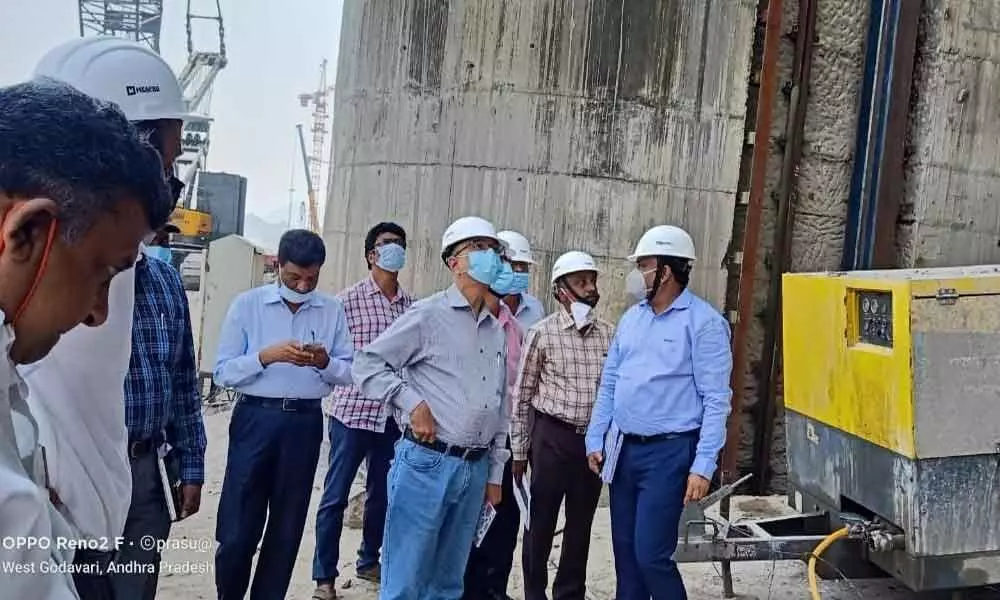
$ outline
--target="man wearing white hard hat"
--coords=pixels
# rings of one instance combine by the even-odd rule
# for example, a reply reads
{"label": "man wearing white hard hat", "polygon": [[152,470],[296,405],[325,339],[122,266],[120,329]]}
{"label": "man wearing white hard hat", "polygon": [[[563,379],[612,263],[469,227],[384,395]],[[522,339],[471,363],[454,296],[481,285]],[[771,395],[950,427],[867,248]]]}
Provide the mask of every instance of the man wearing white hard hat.
{"label": "man wearing white hard hat", "polygon": [[[204,437],[192,344],[183,347],[185,332],[190,338],[190,320],[180,275],[168,264],[146,258],[144,252],[136,266],[111,282],[108,321],[99,328],[79,327],[70,332],[47,358],[23,370],[30,389],[29,402],[39,415],[41,440],[46,449],[53,492],[82,538],[92,540],[116,540],[124,533],[131,503],[144,523],[134,532],[136,540],[148,534],[162,540],[171,526],[165,509],[149,511],[143,507],[162,505],[162,492],[149,492],[133,498],[133,468],[137,459],[148,476],[155,476],[155,453],[145,439],[131,439],[129,429],[160,428],[165,420],[175,433],[169,441],[183,453],[186,513],[196,510],[203,472]],[[115,103],[160,154],[175,202],[182,189],[171,168],[180,151],[182,120],[189,118],[178,81],[167,63],[152,50],[136,42],[110,37],[89,37],[69,41],[49,51],[36,66],[34,77],[59,80],[93,97]],[[171,328],[156,334],[156,343],[168,342],[181,358],[180,364],[164,364],[161,372],[175,374],[166,385],[144,377],[138,384],[144,390],[161,390],[160,401],[145,393],[134,399],[125,384],[137,342],[147,365],[152,364],[151,330],[133,339],[133,314],[155,314],[152,323],[160,325],[171,315]],[[101,543],[98,550],[77,552],[76,562],[104,572],[117,549],[122,561],[158,562],[158,553],[141,551],[126,543],[120,548]],[[84,599],[109,597],[113,581],[81,567],[75,571],[77,587]],[[117,578],[122,585],[155,590],[155,578],[143,573]],[[156,298],[170,303],[166,309],[136,301],[136,292],[156,287]],[[150,245],[148,255],[164,252]],[[140,293],[140,299],[150,299],[150,293]],[[66,401],[83,397],[87,402]],[[147,449],[140,457],[136,450]]]}
{"label": "man wearing white hard hat", "polygon": [[560,561],[553,586],[553,598],[584,598],[591,529],[602,486],[600,479],[587,468],[585,434],[594,403],[594,396],[614,330],[611,324],[592,313],[599,301],[597,265],[591,255],[578,251],[569,251],[555,261],[551,276],[552,294],[562,308],[529,329],[525,338],[515,394],[511,434],[514,476],[518,481],[524,475],[530,458],[530,527],[525,533],[523,542],[524,600],[545,600],[548,583],[548,564],[561,506],[565,500],[565,520]]}
{"label": "man wearing white hard hat", "polygon": [[[509,395],[513,390],[524,332],[545,316],[544,308],[539,300],[527,292],[530,285],[530,273],[535,263],[529,241],[520,232],[500,231],[496,236],[504,243],[503,270],[490,289],[492,297],[489,304],[503,327],[507,338],[507,391]],[[520,527],[520,513],[516,502],[504,502],[498,507],[496,516],[480,545],[471,550],[465,574],[465,600],[482,600],[505,599]],[[513,497],[514,491],[511,464],[509,460],[504,470],[502,489],[503,496]],[[510,448],[509,436],[505,447]]]}
{"label": "man wearing white hard hat", "polygon": [[719,311],[687,289],[695,251],[692,239],[684,230],[673,226],[656,226],[642,236],[629,260],[636,264],[626,281],[627,291],[639,301],[622,316],[608,354],[586,440],[590,468],[610,483],[612,532],[619,600],[658,598],[686,599],[685,587],[672,556],[677,545],[679,519],[685,504],[706,496],[724,440],[731,395],[729,383],[732,366],[729,325]]}
{"label": "man wearing white hard hat", "polygon": [[509,453],[505,446],[510,412],[506,391],[506,363],[505,332],[487,305],[489,290],[502,270],[502,244],[492,224],[478,217],[464,217],[451,224],[442,236],[441,257],[453,276],[452,287],[417,302],[378,337],[356,354],[353,367],[354,380],[366,397],[380,399],[391,406],[403,431],[389,474],[389,494],[383,545],[380,599],[385,600],[432,598],[459,599],[463,593],[463,576],[484,504],[497,505],[503,500],[500,484]]}

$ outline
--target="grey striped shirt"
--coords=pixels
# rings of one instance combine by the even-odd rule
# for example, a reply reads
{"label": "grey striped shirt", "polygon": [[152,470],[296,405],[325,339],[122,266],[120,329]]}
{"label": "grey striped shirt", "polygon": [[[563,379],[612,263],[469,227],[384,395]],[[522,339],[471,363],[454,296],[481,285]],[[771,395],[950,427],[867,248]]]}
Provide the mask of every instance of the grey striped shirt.
{"label": "grey striped shirt", "polygon": [[[375,340],[356,353],[352,369],[354,380],[364,396],[394,405],[401,424],[408,425],[408,415],[422,401],[426,401],[435,420],[437,438],[446,443],[466,447],[486,447],[493,443],[489,482],[501,484],[504,464],[509,458],[506,441],[510,418],[509,400],[506,396],[506,357],[505,334],[499,322],[484,308],[477,317],[457,287],[452,287],[415,303]],[[399,375],[405,369],[405,378]]]}

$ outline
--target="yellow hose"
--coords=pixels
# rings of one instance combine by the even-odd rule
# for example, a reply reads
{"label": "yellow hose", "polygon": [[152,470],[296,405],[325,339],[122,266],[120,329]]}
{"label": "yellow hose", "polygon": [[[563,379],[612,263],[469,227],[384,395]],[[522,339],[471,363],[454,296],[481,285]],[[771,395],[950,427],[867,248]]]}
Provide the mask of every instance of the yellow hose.
{"label": "yellow hose", "polygon": [[817,560],[825,551],[830,546],[838,540],[847,536],[849,532],[849,528],[845,527],[830,534],[819,543],[811,555],[808,562],[808,578],[811,600],[821,600],[817,583],[816,568]]}

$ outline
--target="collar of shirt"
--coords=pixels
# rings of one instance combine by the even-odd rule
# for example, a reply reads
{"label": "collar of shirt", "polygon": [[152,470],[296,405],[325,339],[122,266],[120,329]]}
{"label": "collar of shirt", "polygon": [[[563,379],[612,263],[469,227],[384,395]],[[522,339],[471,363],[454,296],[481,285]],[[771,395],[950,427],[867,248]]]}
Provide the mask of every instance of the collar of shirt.
{"label": "collar of shirt", "polygon": [[[362,281],[362,285],[365,292],[370,296],[382,294],[384,295],[382,290],[374,279],[370,274],[367,278]],[[390,298],[386,297],[390,304],[395,304],[408,298],[408,294],[404,290],[401,285],[397,285],[397,292],[394,298]]]}
{"label": "collar of shirt", "polygon": [[[675,310],[684,310],[690,308],[693,300],[693,296],[689,289],[685,288],[663,313],[653,316],[660,316]],[[642,300],[639,305],[652,311],[653,310],[649,300]]]}
{"label": "collar of shirt", "polygon": [[[445,297],[449,306],[455,309],[465,309],[472,310],[471,305],[465,296],[460,291],[454,283],[445,292]],[[496,319],[492,313],[484,304],[477,317],[477,322],[480,323],[485,319],[490,318]]]}
{"label": "collar of shirt", "polygon": [[[278,283],[275,283],[265,292],[263,300],[265,304],[272,304],[284,302],[284,299],[280,296]],[[300,306],[300,309],[311,308],[320,308],[324,305],[321,299],[317,298],[316,293]]]}

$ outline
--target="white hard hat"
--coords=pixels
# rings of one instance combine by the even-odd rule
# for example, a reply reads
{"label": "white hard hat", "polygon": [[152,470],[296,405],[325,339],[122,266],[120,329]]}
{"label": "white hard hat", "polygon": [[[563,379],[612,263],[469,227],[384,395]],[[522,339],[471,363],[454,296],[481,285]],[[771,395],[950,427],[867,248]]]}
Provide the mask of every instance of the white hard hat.
{"label": "white hard hat", "polygon": [[460,242],[475,238],[487,238],[495,240],[505,246],[503,241],[499,238],[493,225],[488,221],[479,217],[469,216],[460,218],[455,221],[447,228],[442,237],[441,250],[443,254],[447,249]]}
{"label": "white hard hat", "polygon": [[627,258],[630,262],[646,256],[664,256],[684,258],[691,260],[696,259],[694,243],[690,235],[681,228],[669,225],[660,225],[650,229],[641,237],[636,246],[634,253]]}
{"label": "white hard hat", "polygon": [[513,231],[508,230],[497,233],[497,237],[505,244],[507,251],[507,258],[512,262],[535,264],[532,254],[530,244],[527,238],[521,234]]}
{"label": "white hard hat", "polygon": [[560,278],[571,273],[586,271],[598,272],[596,264],[592,256],[584,252],[578,251],[569,251],[558,257],[553,266],[551,280],[553,284]]}
{"label": "white hard hat", "polygon": [[34,78],[47,77],[61,81],[92,97],[117,104],[131,122],[165,119],[176,120],[205,119],[192,114],[188,110],[177,78],[166,61],[150,48],[137,42],[114,37],[99,36],[76,39],[51,49],[41,60],[34,71]]}

